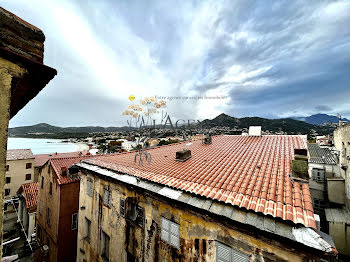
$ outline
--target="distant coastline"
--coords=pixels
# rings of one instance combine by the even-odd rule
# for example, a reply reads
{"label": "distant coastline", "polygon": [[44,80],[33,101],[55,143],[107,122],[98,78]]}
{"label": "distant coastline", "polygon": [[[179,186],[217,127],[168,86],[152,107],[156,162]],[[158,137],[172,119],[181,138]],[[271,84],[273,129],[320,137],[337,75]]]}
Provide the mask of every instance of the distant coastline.
{"label": "distant coastline", "polygon": [[33,154],[48,154],[57,152],[58,153],[64,153],[81,151],[85,151],[89,149],[88,145],[84,143],[80,142],[75,143],[73,142],[63,142],[59,139],[51,139],[35,138],[9,137],[7,149],[26,149],[28,148],[32,150]]}

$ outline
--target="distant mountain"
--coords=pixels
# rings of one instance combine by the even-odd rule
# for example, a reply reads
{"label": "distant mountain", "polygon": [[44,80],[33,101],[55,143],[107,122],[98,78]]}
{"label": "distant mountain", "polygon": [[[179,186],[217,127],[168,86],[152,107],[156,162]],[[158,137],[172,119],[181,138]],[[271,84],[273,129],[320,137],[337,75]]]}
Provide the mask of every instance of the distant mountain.
{"label": "distant mountain", "polygon": [[19,127],[9,128],[9,135],[12,136],[18,136],[32,134],[49,134],[70,133],[88,133],[119,132],[128,130],[128,127],[103,127],[97,126],[75,127],[60,127],[54,126],[44,123],[40,123],[35,125],[29,126],[25,126]]}
{"label": "distant mountain", "polygon": [[[329,123],[338,123],[339,121],[338,117],[336,116],[324,114],[316,114],[306,117],[293,117],[293,119],[303,121],[310,124],[317,125],[321,125]],[[350,122],[348,119],[344,118],[343,121]]]}
{"label": "distant mountain", "polygon": [[293,119],[288,118],[278,119],[268,119],[256,117],[252,117],[238,118],[232,117],[225,114],[221,114],[215,118],[211,120],[206,119],[202,122],[202,126],[211,127],[220,126],[224,126],[234,128],[247,128],[250,126],[262,126],[262,130],[267,131],[278,132],[282,131],[291,134],[311,134],[313,129],[320,134],[327,134],[332,132],[334,128],[328,127],[322,127],[317,125],[313,125],[305,122]]}

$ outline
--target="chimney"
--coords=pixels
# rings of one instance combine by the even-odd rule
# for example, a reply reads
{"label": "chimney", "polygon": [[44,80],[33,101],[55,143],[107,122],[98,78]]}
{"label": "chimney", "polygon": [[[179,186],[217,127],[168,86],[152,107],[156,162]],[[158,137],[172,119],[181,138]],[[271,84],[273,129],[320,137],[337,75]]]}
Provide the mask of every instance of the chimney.
{"label": "chimney", "polygon": [[260,136],[262,135],[261,126],[250,126],[249,129],[248,135],[251,136]]}
{"label": "chimney", "polygon": [[208,145],[212,143],[212,138],[210,135],[205,137],[204,136],[203,143],[204,144]]}
{"label": "chimney", "polygon": [[66,176],[67,174],[67,167],[61,167],[61,174],[62,176]]}
{"label": "chimney", "polygon": [[185,150],[177,151],[176,154],[176,161],[183,162],[189,159],[190,157],[191,159],[192,154],[191,156],[191,151],[187,149],[183,149]]}

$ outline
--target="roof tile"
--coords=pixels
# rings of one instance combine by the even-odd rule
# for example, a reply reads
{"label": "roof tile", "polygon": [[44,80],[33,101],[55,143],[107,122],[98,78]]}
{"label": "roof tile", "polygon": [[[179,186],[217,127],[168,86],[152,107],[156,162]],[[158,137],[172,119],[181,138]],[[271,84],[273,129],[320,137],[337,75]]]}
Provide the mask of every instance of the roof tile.
{"label": "roof tile", "polygon": [[[278,135],[256,137],[244,136],[230,136],[224,135],[213,137],[211,145],[204,145],[199,141],[192,141],[191,145],[187,147],[186,142],[148,149],[152,156],[152,163],[140,165],[134,162],[134,152],[123,153],[111,156],[102,156],[96,159],[92,158],[84,160],[84,162],[146,179],[158,183],[186,191],[236,206],[241,207],[284,219],[310,227],[316,228],[308,185],[292,181],[290,177],[291,171],[291,161],[294,157],[294,149],[306,149],[306,140],[304,136]],[[191,149],[192,157],[184,162],[175,162],[175,153],[185,148]]]}

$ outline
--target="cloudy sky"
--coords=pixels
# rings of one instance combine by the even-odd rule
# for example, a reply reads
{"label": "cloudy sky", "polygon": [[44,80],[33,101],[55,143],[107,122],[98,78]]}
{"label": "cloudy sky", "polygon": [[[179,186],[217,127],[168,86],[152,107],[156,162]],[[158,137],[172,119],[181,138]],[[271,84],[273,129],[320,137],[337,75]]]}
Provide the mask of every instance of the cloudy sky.
{"label": "cloudy sky", "polygon": [[310,115],[316,113],[340,114],[350,118],[350,1],[247,1],[185,1],[161,0],[157,1],[129,0],[120,1],[84,0],[2,0],[1,6],[42,29],[46,35],[45,50],[45,64],[58,69],[58,74],[41,93],[26,106],[11,122],[11,126],[27,125],[42,122],[62,126],[102,125],[106,126],[125,125],[126,119],[121,114],[130,104],[128,97],[134,94],[136,101],[147,96],[181,97],[213,96],[221,99],[186,99],[167,101],[167,111],[173,118],[194,119],[212,118],[223,112],[236,117],[253,116],[273,118]]}

